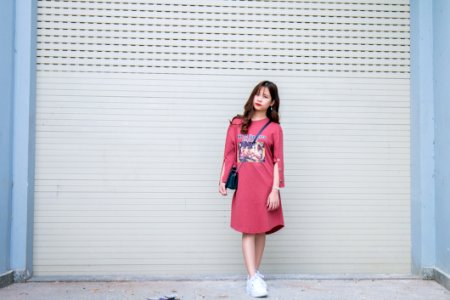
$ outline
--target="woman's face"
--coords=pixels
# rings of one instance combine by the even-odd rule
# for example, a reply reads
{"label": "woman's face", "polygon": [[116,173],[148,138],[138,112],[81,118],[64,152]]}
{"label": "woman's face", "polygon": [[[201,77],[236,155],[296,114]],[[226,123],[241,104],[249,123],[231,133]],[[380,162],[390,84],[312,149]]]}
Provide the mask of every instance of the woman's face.
{"label": "woman's face", "polygon": [[271,95],[268,88],[266,87],[262,87],[254,97],[253,102],[254,109],[257,111],[267,111],[268,107],[272,105],[274,101],[272,101]]}

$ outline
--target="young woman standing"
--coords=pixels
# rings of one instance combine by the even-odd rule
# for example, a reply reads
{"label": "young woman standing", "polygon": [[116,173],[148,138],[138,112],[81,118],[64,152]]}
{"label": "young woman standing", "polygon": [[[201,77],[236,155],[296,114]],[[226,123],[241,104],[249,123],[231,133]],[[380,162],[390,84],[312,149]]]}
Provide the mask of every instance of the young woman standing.
{"label": "young woman standing", "polygon": [[266,235],[277,231],[284,227],[284,222],[279,190],[284,186],[283,135],[278,113],[280,104],[277,86],[269,81],[263,81],[256,85],[244,107],[244,113],[233,118],[228,128],[225,146],[224,159],[219,186],[219,193],[226,196],[227,192],[225,185],[229,172],[234,165],[238,167],[238,187],[233,195],[231,217],[231,227],[242,234],[242,250],[248,275],[247,282],[247,293],[254,297],[267,297],[267,285],[259,271],[265,247]]}

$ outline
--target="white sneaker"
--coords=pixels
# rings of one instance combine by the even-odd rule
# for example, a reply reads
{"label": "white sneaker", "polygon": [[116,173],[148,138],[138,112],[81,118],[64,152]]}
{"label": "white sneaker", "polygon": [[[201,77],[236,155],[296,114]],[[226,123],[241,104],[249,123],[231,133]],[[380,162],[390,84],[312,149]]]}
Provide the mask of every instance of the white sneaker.
{"label": "white sneaker", "polygon": [[255,275],[250,278],[247,279],[247,289],[246,287],[247,292],[250,296],[258,298],[259,297],[264,297],[268,296],[267,289],[264,282],[260,277],[255,274]]}
{"label": "white sneaker", "polygon": [[264,275],[257,270],[256,272],[256,276],[257,276],[261,279],[263,284],[267,291],[268,287],[267,284],[264,280]]}

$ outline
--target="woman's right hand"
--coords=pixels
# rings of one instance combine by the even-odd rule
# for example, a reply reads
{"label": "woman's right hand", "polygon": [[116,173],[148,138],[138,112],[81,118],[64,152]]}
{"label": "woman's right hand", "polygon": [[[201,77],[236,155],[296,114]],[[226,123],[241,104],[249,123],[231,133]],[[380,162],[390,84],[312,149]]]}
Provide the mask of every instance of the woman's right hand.
{"label": "woman's right hand", "polygon": [[227,194],[227,189],[225,188],[225,184],[224,182],[220,182],[219,185],[219,193],[224,196],[228,195]]}

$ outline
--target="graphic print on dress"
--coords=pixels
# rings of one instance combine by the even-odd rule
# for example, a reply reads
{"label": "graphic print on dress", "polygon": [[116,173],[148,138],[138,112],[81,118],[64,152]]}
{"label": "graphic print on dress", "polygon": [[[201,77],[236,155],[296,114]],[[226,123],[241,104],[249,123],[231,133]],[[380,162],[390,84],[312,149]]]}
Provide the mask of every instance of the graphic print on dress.
{"label": "graphic print on dress", "polygon": [[264,142],[257,142],[252,145],[252,141],[243,141],[239,143],[239,161],[242,162],[264,162],[265,160],[265,146]]}

